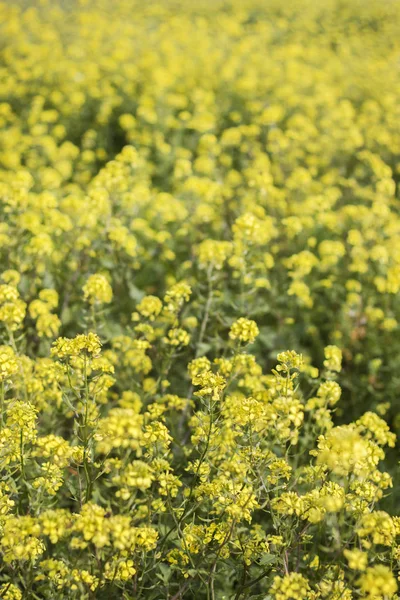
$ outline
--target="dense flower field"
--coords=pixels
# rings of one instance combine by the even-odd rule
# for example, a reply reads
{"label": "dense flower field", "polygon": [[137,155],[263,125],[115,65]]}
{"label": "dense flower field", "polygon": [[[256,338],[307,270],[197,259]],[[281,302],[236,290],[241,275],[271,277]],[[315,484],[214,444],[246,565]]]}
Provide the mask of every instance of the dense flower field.
{"label": "dense flower field", "polygon": [[0,599],[5,600],[345,600],[398,598],[400,517],[395,515],[400,492],[396,435],[400,428],[400,4],[395,0],[147,0],[18,1],[0,3],[0,186],[2,218],[0,224]]}

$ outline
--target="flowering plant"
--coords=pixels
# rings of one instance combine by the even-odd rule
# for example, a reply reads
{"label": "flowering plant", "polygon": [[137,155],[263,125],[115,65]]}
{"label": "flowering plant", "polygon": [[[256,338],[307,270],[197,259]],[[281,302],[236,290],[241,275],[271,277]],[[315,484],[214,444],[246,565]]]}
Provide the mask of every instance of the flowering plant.
{"label": "flowering plant", "polygon": [[388,0],[329,0],[325,2],[262,0],[197,1],[79,0],[72,2],[0,3],[2,37],[0,126],[0,597],[4,600],[135,600],[345,600],[398,598],[400,518],[395,509],[399,486],[395,446],[399,423],[400,314],[399,191],[400,155],[399,4]]}

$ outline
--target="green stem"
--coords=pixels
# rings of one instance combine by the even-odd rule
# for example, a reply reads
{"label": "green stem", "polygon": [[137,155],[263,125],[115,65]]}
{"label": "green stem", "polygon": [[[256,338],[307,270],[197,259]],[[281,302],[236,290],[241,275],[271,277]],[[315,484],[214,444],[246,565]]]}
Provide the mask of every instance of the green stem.
{"label": "green stem", "polygon": [[82,427],[83,456],[83,462],[85,475],[86,487],[85,498],[85,502],[88,502],[90,500],[92,492],[92,482],[90,473],[90,469],[88,457],[89,445],[89,433],[88,429],[89,407],[89,391],[87,371],[87,357],[85,357],[84,364],[85,391],[84,402],[84,411]]}
{"label": "green stem", "polygon": [[[213,401],[210,397],[209,406],[209,410],[210,420],[209,427],[207,435],[206,444],[204,449],[199,460],[196,471],[192,480],[186,504],[188,505],[193,497],[194,487],[198,476],[200,471],[201,466],[205,458],[209,448],[213,425],[214,423]],[[192,514],[197,507],[196,505],[190,509],[186,512],[183,513],[178,522],[174,518],[175,524],[166,534],[164,538],[161,546],[161,550],[162,550],[168,538],[172,532],[179,528],[185,519]]]}
{"label": "green stem", "polygon": [[[23,382],[24,398],[27,403],[28,399],[28,395],[25,380],[23,369],[20,360],[18,360],[18,365],[20,373],[22,384]],[[10,344],[13,349],[16,356],[18,357],[18,350],[16,345],[14,336],[12,330],[8,327],[7,326],[7,331],[9,338]]]}
{"label": "green stem", "polygon": [[0,431],[1,431],[4,425],[4,402],[5,396],[4,381],[3,379],[1,383],[0,396]]}
{"label": "green stem", "polygon": [[23,439],[23,432],[21,428],[20,435],[20,463],[21,473],[24,480],[25,480],[25,469],[23,453],[24,448]]}

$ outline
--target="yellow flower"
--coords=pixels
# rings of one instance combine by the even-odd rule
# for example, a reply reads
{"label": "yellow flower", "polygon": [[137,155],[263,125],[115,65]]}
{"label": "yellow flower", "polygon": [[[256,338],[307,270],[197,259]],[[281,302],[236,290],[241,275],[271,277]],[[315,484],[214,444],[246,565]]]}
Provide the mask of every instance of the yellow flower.
{"label": "yellow flower", "polygon": [[351,550],[345,549],[343,553],[347,560],[350,569],[363,571],[366,569],[368,561],[368,557],[367,553],[357,549]]}
{"label": "yellow flower", "polygon": [[326,347],[325,347],[324,351],[325,357],[324,365],[328,370],[333,371],[340,372],[341,368],[342,358],[342,353],[340,349],[336,346],[331,345]]}
{"label": "yellow flower", "polygon": [[232,246],[231,242],[210,240],[205,240],[199,245],[197,249],[199,265],[202,269],[211,266],[220,271],[232,251]]}
{"label": "yellow flower", "polygon": [[291,573],[283,577],[277,576],[274,578],[271,590],[272,597],[276,600],[302,600],[309,597],[307,596],[311,590],[307,579],[299,573]]}
{"label": "yellow flower", "polygon": [[259,330],[256,323],[252,320],[242,317],[235,321],[232,325],[229,333],[229,337],[233,340],[238,340],[244,343],[253,343],[258,335],[259,334]]}
{"label": "yellow flower", "polygon": [[22,600],[22,593],[20,589],[15,585],[11,583],[4,583],[0,588],[0,597],[4,600]]}
{"label": "yellow flower", "polygon": [[66,338],[58,338],[54,343],[51,351],[52,355],[61,359],[69,357],[76,357],[86,353],[95,357],[100,354],[101,344],[100,339],[97,334],[91,332],[86,335],[81,333],[72,339]]}
{"label": "yellow flower", "polygon": [[375,565],[377,566],[370,567],[362,574],[358,581],[358,585],[363,596],[361,597],[372,600],[383,600],[387,598],[389,599],[393,597],[398,588],[394,575],[388,567],[384,565]]}
{"label": "yellow flower", "polygon": [[113,296],[112,289],[107,279],[104,275],[100,274],[92,274],[88,279],[84,286],[83,285],[84,299],[91,304],[107,304],[111,302]]}
{"label": "yellow flower", "polygon": [[149,295],[150,296],[145,296],[137,306],[136,308],[138,312],[141,315],[147,318],[152,321],[159,315],[162,309],[162,304],[161,300],[157,297]]}
{"label": "yellow flower", "polygon": [[8,346],[0,346],[0,380],[4,381],[9,379],[18,372],[18,365],[17,358],[12,348]]}

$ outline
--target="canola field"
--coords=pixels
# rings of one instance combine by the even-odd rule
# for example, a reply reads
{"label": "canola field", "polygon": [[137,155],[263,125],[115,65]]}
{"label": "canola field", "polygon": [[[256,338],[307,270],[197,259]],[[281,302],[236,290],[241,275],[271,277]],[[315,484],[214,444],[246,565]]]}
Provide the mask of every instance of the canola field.
{"label": "canola field", "polygon": [[0,2],[0,599],[5,600],[385,600],[400,598],[400,484],[396,438],[400,429],[400,10],[399,0],[38,0]]}

